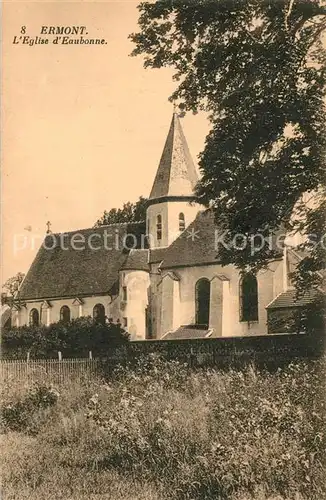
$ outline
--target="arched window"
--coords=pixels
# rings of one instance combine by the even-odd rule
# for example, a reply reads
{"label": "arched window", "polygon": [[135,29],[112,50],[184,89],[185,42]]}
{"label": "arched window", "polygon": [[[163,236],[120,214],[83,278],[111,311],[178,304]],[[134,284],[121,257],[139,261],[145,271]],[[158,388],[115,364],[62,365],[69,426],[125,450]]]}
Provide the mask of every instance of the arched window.
{"label": "arched window", "polygon": [[197,281],[195,288],[196,310],[196,325],[202,325],[208,327],[209,323],[210,301],[210,282],[207,278],[202,278]]}
{"label": "arched window", "polygon": [[157,240],[161,240],[162,238],[162,217],[161,215],[157,215],[157,225],[156,223],[157,229]]}
{"label": "arched window", "polygon": [[258,285],[256,277],[252,274],[248,273],[241,278],[240,283],[240,321],[258,321]]}
{"label": "arched window", "polygon": [[96,304],[93,309],[93,317],[94,321],[101,324],[105,324],[105,309],[103,305],[99,303],[100,304]]}
{"label": "arched window", "polygon": [[29,317],[30,325],[33,326],[39,326],[39,313],[37,309],[33,308],[30,312]]}
{"label": "arched window", "polygon": [[184,213],[180,212],[182,213],[179,213],[179,231],[181,232],[185,230],[185,217]]}
{"label": "arched window", "polygon": [[65,305],[61,307],[60,312],[60,321],[64,322],[65,323],[69,323],[71,318],[70,309],[68,306]]}

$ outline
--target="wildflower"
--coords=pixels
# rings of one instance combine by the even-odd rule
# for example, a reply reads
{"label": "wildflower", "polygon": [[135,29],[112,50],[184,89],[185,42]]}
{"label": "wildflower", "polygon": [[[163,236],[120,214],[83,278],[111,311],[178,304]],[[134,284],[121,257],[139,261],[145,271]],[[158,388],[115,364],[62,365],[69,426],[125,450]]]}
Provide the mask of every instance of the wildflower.
{"label": "wildflower", "polygon": [[56,397],[59,397],[60,396],[60,392],[55,388],[54,387],[50,387],[50,388],[49,392]]}
{"label": "wildflower", "polygon": [[89,403],[90,403],[94,405],[97,405],[98,403],[98,394],[95,394],[90,398]]}

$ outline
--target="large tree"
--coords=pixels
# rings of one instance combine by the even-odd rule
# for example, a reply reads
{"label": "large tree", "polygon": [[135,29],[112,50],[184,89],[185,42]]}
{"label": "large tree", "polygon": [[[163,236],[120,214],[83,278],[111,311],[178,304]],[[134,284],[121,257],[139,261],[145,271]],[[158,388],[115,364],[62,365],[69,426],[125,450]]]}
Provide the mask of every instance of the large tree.
{"label": "large tree", "polygon": [[2,287],[10,296],[15,296],[25,276],[25,274],[21,272],[18,272],[17,274],[12,277],[8,278]]}
{"label": "large tree", "polygon": [[146,205],[147,199],[141,196],[138,201],[134,203],[130,202],[124,203],[122,208],[117,209],[113,208],[108,211],[104,211],[104,212],[100,219],[97,220],[94,227],[98,227],[104,225],[119,223],[130,222],[138,222],[146,220]]}
{"label": "large tree", "polygon": [[[258,233],[266,237],[281,227],[302,230],[315,236],[305,241],[311,253],[300,263],[298,284],[313,282],[325,263],[322,238],[325,225],[325,160],[324,107],[326,72],[326,54],[322,39],[326,24],[326,2],[315,0],[161,0],[140,3],[139,32],[130,36],[136,45],[132,55],[144,54],[144,67],[155,68],[169,66],[175,69],[176,90],[170,98],[177,101],[181,112],[205,110],[209,115],[211,129],[200,157],[201,180],[196,191],[200,201],[214,210],[217,222],[224,236],[219,252],[224,264],[233,263],[242,269],[250,267],[255,271],[266,264],[276,253],[268,244],[258,251],[253,251],[252,238]],[[301,204],[302,194],[314,193],[314,204]],[[243,235],[240,246],[235,238],[237,234]],[[248,243],[244,249],[244,237]]]}

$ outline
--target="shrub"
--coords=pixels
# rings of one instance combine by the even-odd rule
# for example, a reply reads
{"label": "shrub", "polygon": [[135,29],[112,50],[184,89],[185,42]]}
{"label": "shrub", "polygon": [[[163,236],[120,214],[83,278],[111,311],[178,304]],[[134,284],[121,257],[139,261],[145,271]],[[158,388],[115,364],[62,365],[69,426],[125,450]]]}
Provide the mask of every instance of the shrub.
{"label": "shrub", "polygon": [[24,431],[32,427],[32,419],[36,413],[54,405],[57,401],[59,394],[52,386],[42,385],[36,384],[30,388],[25,397],[19,399],[15,401],[5,402],[2,403],[1,412],[2,428],[6,431],[10,430],[15,431]]}
{"label": "shrub", "polygon": [[128,342],[129,336],[119,325],[113,323],[104,325],[97,323],[90,317],[72,319],[69,323],[60,322],[54,323],[49,326],[42,325],[38,326],[25,326],[13,328],[3,333],[2,342],[3,353],[5,357],[26,357],[28,351],[32,357],[42,358],[45,357],[57,357],[57,352],[61,351],[65,357],[70,357],[87,356],[89,351],[91,351],[98,356],[106,354],[120,346],[124,345]]}

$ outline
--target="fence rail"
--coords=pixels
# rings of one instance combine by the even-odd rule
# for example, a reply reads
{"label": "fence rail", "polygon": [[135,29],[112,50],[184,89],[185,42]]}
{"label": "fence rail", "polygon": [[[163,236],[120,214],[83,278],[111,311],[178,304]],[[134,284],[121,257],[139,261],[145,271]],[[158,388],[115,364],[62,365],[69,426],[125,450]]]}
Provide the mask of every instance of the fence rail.
{"label": "fence rail", "polygon": [[0,360],[0,368],[1,378],[3,381],[12,379],[17,380],[39,380],[41,379],[55,381],[61,381],[69,379],[80,378],[93,374],[94,375],[99,374],[100,370],[100,364],[99,359],[64,359],[60,360],[56,359],[20,360]]}

